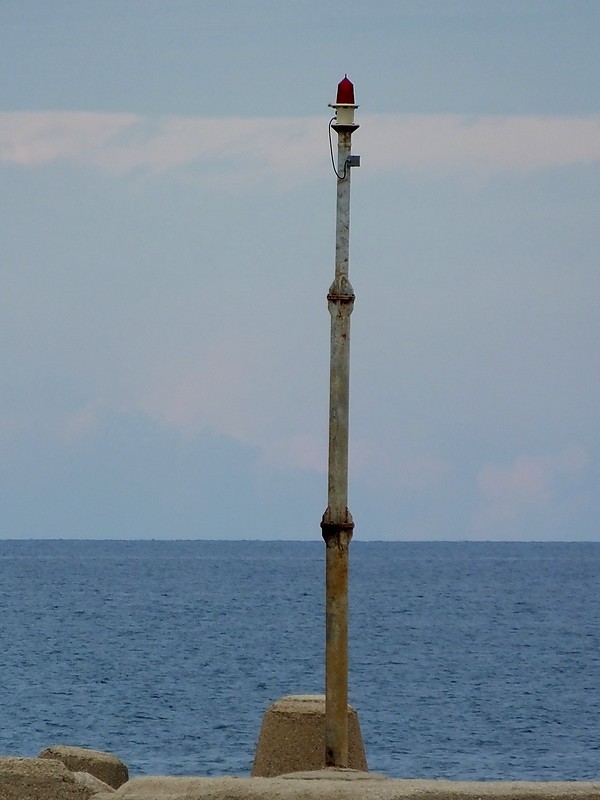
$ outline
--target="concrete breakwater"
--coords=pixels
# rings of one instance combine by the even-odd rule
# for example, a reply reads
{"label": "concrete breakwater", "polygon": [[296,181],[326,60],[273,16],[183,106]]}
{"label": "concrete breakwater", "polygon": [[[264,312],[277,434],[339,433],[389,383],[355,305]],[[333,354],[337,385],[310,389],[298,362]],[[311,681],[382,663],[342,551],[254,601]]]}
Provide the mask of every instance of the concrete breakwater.
{"label": "concrete breakwater", "polygon": [[117,757],[109,753],[82,748],[57,745],[42,750],[36,758],[0,757],[0,800],[86,800],[97,797],[112,797],[116,790],[128,782],[129,774],[127,766]]}
{"label": "concrete breakwater", "polygon": [[318,770],[271,777],[169,777],[161,776],[129,778],[128,768],[118,757],[111,754],[77,747],[54,746],[42,751],[37,758],[0,757],[0,800],[562,800],[600,800],[600,782],[520,782],[505,781],[483,782],[463,782],[439,780],[408,780],[391,778],[357,770]]}

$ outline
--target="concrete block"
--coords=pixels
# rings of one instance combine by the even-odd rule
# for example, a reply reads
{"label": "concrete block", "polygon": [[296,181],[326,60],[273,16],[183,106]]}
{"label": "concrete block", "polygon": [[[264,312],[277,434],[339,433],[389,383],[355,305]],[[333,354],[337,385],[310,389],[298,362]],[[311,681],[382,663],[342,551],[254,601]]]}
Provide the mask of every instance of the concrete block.
{"label": "concrete block", "polygon": [[[274,703],[267,711],[264,717],[257,746],[252,773],[252,777],[271,777],[289,773],[324,769],[325,763],[325,695],[293,695],[284,697]],[[367,763],[357,711],[348,705],[348,768],[367,772]]]}
{"label": "concrete block", "polygon": [[109,786],[116,789],[128,780],[128,768],[119,758],[112,754],[85,748],[57,745],[53,745],[40,752],[38,757],[44,759],[52,759],[62,762],[71,772],[87,772]]}
{"label": "concrete block", "polygon": [[341,773],[328,770],[319,773],[309,773],[299,778],[297,772],[287,777],[257,778],[222,777],[218,778],[184,777],[140,777],[132,779],[113,794],[93,800],[600,800],[600,782],[588,783],[463,782],[383,779],[370,773]]}
{"label": "concrete block", "polygon": [[34,758],[0,757],[0,800],[91,800],[97,793],[94,788],[81,782],[61,762]]}
{"label": "concrete block", "polygon": [[117,791],[104,782],[87,772],[71,772],[71,774],[77,783],[93,792],[93,798],[95,800],[99,797],[107,795],[107,794],[112,795]]}

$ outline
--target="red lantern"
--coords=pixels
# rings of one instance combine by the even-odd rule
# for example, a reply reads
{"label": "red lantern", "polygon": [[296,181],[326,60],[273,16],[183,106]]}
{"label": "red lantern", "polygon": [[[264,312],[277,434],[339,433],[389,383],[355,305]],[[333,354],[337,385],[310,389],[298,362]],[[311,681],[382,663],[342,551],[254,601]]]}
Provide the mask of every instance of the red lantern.
{"label": "red lantern", "polygon": [[348,78],[346,74],[344,78],[338,85],[336,104],[346,104],[353,105],[355,104],[354,93],[354,87],[352,83]]}

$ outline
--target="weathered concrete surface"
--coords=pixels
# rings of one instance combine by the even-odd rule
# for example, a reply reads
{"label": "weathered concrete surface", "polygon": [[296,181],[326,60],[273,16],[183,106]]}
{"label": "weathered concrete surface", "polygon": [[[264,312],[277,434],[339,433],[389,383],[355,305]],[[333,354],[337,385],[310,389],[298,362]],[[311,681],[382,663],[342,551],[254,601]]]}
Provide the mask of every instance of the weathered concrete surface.
{"label": "weathered concrete surface", "polygon": [[63,764],[58,761],[32,758],[0,757],[0,800],[88,800],[97,796],[97,785],[94,789],[87,780],[75,775]]}
{"label": "weathered concrete surface", "polygon": [[523,782],[461,782],[388,779],[366,773],[341,774],[327,770],[300,777],[296,774],[284,777],[266,778],[234,778],[146,777],[133,779],[107,798],[97,796],[96,800],[600,800],[600,781],[592,783],[562,782],[535,783]]}
{"label": "weathered concrete surface", "polygon": [[[281,698],[271,705],[265,714],[258,741],[252,772],[252,777],[272,777],[286,773],[321,769],[325,767],[325,695],[292,695]],[[348,706],[348,766],[356,770],[367,771],[367,764],[364,746],[357,713],[353,707]]]}
{"label": "weathered concrete surface", "polygon": [[56,760],[62,762],[71,772],[85,772],[95,777],[110,787],[118,788],[128,780],[128,768],[118,757],[110,753],[84,748],[60,745],[53,745],[39,752],[39,758]]}
{"label": "weathered concrete surface", "polygon": [[94,793],[93,800],[95,800],[97,794],[114,794],[115,789],[99,779],[87,772],[72,772],[72,774],[77,783],[89,789]]}

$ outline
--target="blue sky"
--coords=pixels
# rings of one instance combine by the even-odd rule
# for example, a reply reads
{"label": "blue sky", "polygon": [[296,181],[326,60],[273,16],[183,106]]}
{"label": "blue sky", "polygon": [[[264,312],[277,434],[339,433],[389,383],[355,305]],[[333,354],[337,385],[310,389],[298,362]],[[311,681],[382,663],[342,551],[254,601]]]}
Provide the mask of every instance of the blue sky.
{"label": "blue sky", "polygon": [[0,6],[0,156],[2,253],[0,257],[0,538],[317,538],[326,495],[329,318],[325,296],[333,275],[336,182],[328,159],[327,124],[337,84],[346,71],[355,84],[360,127],[353,140],[362,164],[353,174],[350,275],[357,297],[352,325],[350,508],[362,539],[600,539],[599,321],[600,281],[600,110],[598,102],[600,5],[596,0],[401,0],[373,2],[131,0],[49,3],[5,0]]}

